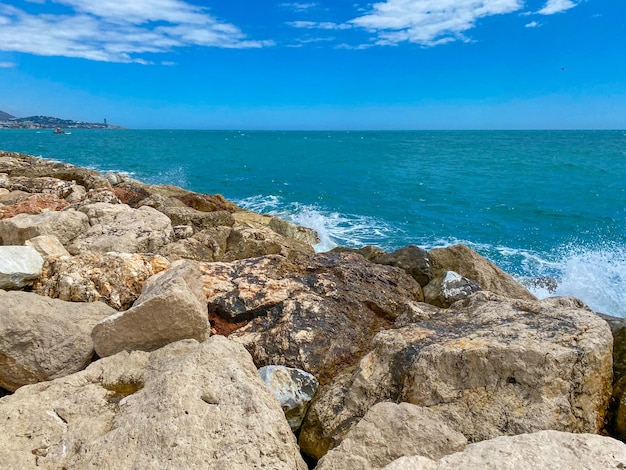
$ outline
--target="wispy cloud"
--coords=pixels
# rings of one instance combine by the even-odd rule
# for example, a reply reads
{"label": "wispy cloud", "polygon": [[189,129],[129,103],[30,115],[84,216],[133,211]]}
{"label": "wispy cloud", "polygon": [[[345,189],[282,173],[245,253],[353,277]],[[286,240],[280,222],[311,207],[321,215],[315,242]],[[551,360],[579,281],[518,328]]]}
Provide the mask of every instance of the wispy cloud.
{"label": "wispy cloud", "polygon": [[319,6],[319,4],[314,2],[306,3],[290,2],[286,2],[279,5],[280,7],[290,9],[296,11],[305,11]]}
{"label": "wispy cloud", "polygon": [[3,61],[4,62],[0,62],[0,68],[13,68],[17,66],[17,64],[13,62]]}
{"label": "wispy cloud", "polygon": [[339,30],[350,29],[354,27],[350,24],[344,23],[324,22],[303,21],[294,21],[286,24],[295,28],[311,29],[332,30]]}
{"label": "wispy cloud", "polygon": [[539,14],[546,15],[550,15],[562,12],[573,8],[579,4],[575,1],[569,0],[548,0],[546,4],[542,9],[537,12]]}
{"label": "wispy cloud", "polygon": [[73,14],[30,14],[15,7],[0,4],[0,50],[20,52],[48,56],[74,57],[100,61],[148,63],[145,54],[167,52],[177,48],[197,46],[228,48],[256,48],[273,45],[273,41],[261,41],[249,40],[239,28],[229,23],[218,20],[205,9],[181,0],[143,0],[139,2],[121,2],[117,0],[100,0],[92,2],[81,0],[55,0],[58,4],[63,4],[73,9]]}
{"label": "wispy cloud", "polygon": [[535,28],[541,25],[536,21],[532,21],[532,22],[525,24],[525,28]]}
{"label": "wispy cloud", "polygon": [[523,8],[524,4],[523,0],[387,0],[383,2],[373,4],[371,11],[367,14],[354,19],[349,23],[365,29],[375,34],[375,43],[381,45],[393,45],[405,42],[415,43],[427,46],[431,46],[458,40],[467,40],[463,33],[475,26],[478,19],[490,16],[515,12]]}

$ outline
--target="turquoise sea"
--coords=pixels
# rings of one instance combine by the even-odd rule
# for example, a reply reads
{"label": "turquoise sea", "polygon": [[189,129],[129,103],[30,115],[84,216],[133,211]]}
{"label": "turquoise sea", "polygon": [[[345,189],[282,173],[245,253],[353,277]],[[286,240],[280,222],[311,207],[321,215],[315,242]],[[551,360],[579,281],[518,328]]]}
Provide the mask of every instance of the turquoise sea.
{"label": "turquoise sea", "polygon": [[[360,246],[371,243],[390,251],[411,243],[428,248],[464,242],[521,280],[551,275],[559,281],[556,295],[576,295],[597,311],[626,317],[626,131],[522,131],[298,132],[98,130],[73,130],[71,135],[55,135],[50,131],[0,130],[0,149],[21,152],[102,170],[123,171],[144,182],[175,184],[197,192],[219,193],[252,210],[272,213],[316,229],[323,239],[317,250],[324,251],[337,245]],[[546,290],[534,289],[541,298],[550,295]]]}

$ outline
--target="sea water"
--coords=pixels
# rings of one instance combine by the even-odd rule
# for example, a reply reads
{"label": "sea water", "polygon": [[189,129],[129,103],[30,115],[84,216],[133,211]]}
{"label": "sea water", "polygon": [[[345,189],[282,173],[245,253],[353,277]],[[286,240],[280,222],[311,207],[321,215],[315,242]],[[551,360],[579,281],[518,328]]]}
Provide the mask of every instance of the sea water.
{"label": "sea water", "polygon": [[626,131],[522,131],[300,132],[89,130],[73,130],[71,135],[55,135],[49,130],[0,130],[0,149],[26,153],[105,171],[123,171],[144,182],[178,185],[197,192],[218,193],[252,210],[274,214],[317,230],[322,242],[315,248],[322,252],[338,245],[356,247],[371,244],[390,251],[412,243],[427,249],[465,243],[523,282],[547,276],[558,280],[555,293],[540,287],[531,288],[537,296],[572,295],[580,298],[597,311],[626,317]]}

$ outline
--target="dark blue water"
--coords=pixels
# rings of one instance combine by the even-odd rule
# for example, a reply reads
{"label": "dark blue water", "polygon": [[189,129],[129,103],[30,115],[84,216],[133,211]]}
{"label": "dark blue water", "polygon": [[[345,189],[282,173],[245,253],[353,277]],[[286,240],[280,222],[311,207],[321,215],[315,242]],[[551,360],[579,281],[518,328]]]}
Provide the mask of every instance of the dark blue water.
{"label": "dark blue water", "polygon": [[322,236],[321,251],[338,244],[354,246],[374,244],[390,250],[412,243],[429,248],[463,241],[517,277],[555,276],[560,282],[558,294],[577,295],[598,310],[626,316],[626,133],[622,131],[534,131],[304,132],[120,131],[76,130],[70,135],[53,135],[51,131],[0,131],[0,149],[18,151],[103,170],[124,171],[145,182],[174,184],[199,192],[220,193],[253,210],[272,212],[318,230]]}

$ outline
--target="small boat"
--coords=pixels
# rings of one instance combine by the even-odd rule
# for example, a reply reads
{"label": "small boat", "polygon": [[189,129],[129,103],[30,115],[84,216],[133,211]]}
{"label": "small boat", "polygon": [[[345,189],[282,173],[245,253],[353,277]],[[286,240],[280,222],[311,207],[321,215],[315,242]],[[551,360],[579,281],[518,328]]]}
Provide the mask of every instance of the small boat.
{"label": "small boat", "polygon": [[69,133],[65,131],[61,128],[58,127],[54,129],[53,133],[56,134],[69,134]]}

